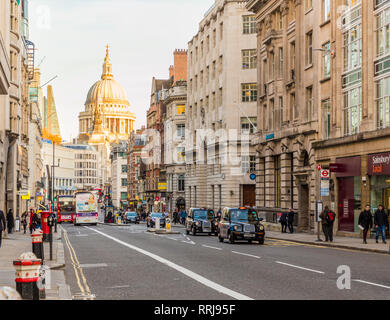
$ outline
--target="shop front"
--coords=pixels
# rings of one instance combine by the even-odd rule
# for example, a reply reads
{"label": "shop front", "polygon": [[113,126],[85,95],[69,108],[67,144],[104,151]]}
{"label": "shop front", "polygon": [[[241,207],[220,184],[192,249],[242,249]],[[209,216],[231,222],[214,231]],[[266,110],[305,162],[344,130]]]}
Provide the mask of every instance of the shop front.
{"label": "shop front", "polygon": [[338,189],[338,213],[337,211],[338,219],[338,230],[346,232],[359,233],[358,221],[362,206],[361,177],[361,156],[356,157],[340,158],[335,161],[340,169],[336,174]]}
{"label": "shop front", "polygon": [[383,205],[387,210],[390,210],[390,152],[377,154],[368,155],[367,164],[367,172],[369,177],[370,183],[370,203],[373,210],[377,209],[379,205]]}

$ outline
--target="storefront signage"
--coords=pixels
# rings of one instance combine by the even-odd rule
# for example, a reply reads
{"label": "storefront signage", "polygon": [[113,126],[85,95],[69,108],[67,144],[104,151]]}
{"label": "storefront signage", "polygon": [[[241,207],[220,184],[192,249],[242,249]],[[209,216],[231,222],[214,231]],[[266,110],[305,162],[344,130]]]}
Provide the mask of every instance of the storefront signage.
{"label": "storefront signage", "polygon": [[158,190],[167,190],[167,183],[158,183]]}
{"label": "storefront signage", "polygon": [[275,137],[274,133],[270,134],[269,134],[265,136],[266,141],[274,139]]}
{"label": "storefront signage", "polygon": [[372,176],[377,175],[390,175],[390,152],[386,153],[373,155],[368,155],[368,160],[367,167],[368,175]]}
{"label": "storefront signage", "polygon": [[345,170],[345,166],[341,163],[332,163],[331,165],[330,163],[329,169],[330,167],[330,172],[335,173],[344,172]]}

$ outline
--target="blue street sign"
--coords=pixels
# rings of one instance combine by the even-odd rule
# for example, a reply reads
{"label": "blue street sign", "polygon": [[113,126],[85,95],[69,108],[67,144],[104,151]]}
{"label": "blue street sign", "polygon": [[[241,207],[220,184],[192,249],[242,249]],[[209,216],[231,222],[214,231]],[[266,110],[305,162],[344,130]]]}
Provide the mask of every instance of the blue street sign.
{"label": "blue street sign", "polygon": [[257,176],[255,176],[257,175],[253,173],[250,175],[250,179],[253,181],[255,181]]}

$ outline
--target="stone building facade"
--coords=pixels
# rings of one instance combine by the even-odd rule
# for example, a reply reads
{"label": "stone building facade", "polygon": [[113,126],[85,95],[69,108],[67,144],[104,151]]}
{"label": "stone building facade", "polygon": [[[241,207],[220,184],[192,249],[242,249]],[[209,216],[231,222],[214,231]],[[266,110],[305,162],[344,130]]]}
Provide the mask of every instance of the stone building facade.
{"label": "stone building facade", "polygon": [[143,126],[142,128],[136,131],[133,131],[131,135],[130,135],[127,161],[128,171],[127,170],[128,178],[128,200],[132,209],[142,209],[143,201],[147,201],[144,193],[145,179],[146,177],[144,173],[145,171],[145,165],[143,162],[142,158],[146,156],[143,152],[146,142],[146,136],[144,135],[145,127]]}
{"label": "stone building facade", "polygon": [[111,174],[112,200],[114,207],[119,208],[127,208],[128,204],[128,165],[127,155],[128,153],[128,141],[123,141],[122,143],[116,144],[111,145],[111,153],[110,157],[111,161]]}
{"label": "stone building facade", "polygon": [[0,109],[2,116],[0,120],[0,203],[1,209],[5,211],[12,209],[15,216],[21,215],[28,205],[28,200],[22,200],[22,194],[27,194],[29,173],[28,162],[28,126],[30,110],[29,93],[29,82],[33,77],[33,59],[27,60],[29,50],[28,41],[28,1],[5,0],[0,3],[0,61],[1,65],[0,72]]}
{"label": "stone building facade", "polygon": [[199,31],[188,44],[188,87],[186,117],[186,128],[188,133],[186,151],[186,207],[209,207],[216,210],[228,206],[255,205],[255,181],[250,180],[250,173],[255,171],[255,149],[248,145],[257,125],[257,89],[256,50],[257,46],[255,28],[254,15],[245,8],[247,1],[236,1],[216,0],[213,5],[206,13],[199,25]]}
{"label": "stone building facade", "polygon": [[185,142],[186,122],[185,113],[187,98],[187,85],[186,81],[178,81],[174,86],[169,89],[167,96],[164,102],[166,106],[166,111],[164,124],[165,150],[165,160],[164,160],[167,178],[167,196],[168,212],[172,212],[176,209],[185,209],[185,174],[186,170],[185,159]]}
{"label": "stone building facade", "polygon": [[[386,29],[390,22],[386,17],[390,1],[329,0],[317,1],[261,1],[251,0],[246,7],[255,13],[258,33],[259,117],[259,129],[255,142],[258,154],[257,205],[271,214],[293,207],[298,213],[297,223],[300,230],[316,230],[314,215],[317,201],[321,201],[337,212],[336,228],[339,234],[359,234],[357,223],[359,214],[365,204],[370,203],[374,209],[382,202],[389,209],[390,180],[388,176],[389,132],[388,72],[387,61],[390,53],[386,45],[389,39]],[[329,193],[320,193],[319,167],[331,170]]]}

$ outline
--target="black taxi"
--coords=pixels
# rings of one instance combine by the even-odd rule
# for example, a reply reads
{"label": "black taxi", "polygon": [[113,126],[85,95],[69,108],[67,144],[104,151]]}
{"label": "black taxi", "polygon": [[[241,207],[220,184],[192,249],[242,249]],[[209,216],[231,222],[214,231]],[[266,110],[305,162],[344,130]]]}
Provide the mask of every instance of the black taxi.
{"label": "black taxi", "polygon": [[218,235],[218,223],[216,219],[214,210],[205,208],[191,208],[189,211],[188,216],[186,220],[186,230],[187,236],[191,232],[194,236],[198,233],[207,233],[210,235],[215,234],[213,235]]}
{"label": "black taxi", "polygon": [[223,242],[227,238],[232,245],[238,240],[244,240],[249,242],[256,241],[260,244],[264,244],[265,236],[265,228],[261,222],[263,219],[258,217],[257,211],[252,208],[244,207],[239,208],[224,208],[219,226],[219,232],[218,237],[220,242]]}

